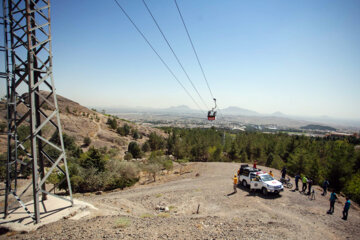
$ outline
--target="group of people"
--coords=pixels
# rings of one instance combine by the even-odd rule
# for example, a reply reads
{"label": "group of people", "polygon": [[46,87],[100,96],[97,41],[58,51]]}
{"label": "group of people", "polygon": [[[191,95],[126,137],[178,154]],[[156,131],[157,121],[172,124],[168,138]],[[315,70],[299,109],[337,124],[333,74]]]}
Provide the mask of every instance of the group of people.
{"label": "group of people", "polygon": [[[335,190],[334,189],[330,195],[330,208],[327,213],[329,214],[333,214],[334,213],[335,203],[338,198],[335,192]],[[349,209],[351,204],[350,200],[347,196],[346,199],[346,201],[344,205],[343,214],[343,220],[347,220],[348,214]]]}
{"label": "group of people", "polygon": [[[299,172],[295,177],[295,187],[294,191],[298,191],[299,189],[298,184],[301,178],[302,184],[302,190],[301,192],[308,195],[312,194],[313,196],[311,197],[315,197],[315,193],[313,189],[312,191],[313,180],[304,176],[303,175],[302,179]],[[338,198],[335,192],[335,190],[334,189],[330,195],[330,208],[327,213],[329,214],[333,214],[334,213],[335,203]],[[347,196],[343,211],[343,220],[347,220],[348,214],[349,209],[351,204],[350,200]],[[330,184],[328,180],[326,179],[325,179],[322,185],[323,191],[322,196],[326,196],[328,188]],[[237,191],[237,187],[238,181],[237,175],[235,174],[233,179],[234,189],[234,193],[238,192]],[[285,166],[281,171],[281,176],[284,180],[285,179],[287,171]],[[270,169],[269,175],[274,176],[271,170]],[[256,168],[256,162],[254,162],[254,168]],[[307,188],[308,192],[306,193]]]}
{"label": "group of people", "polygon": [[[298,185],[300,178],[302,182],[302,193],[309,195],[311,194],[314,195],[314,190],[312,190],[313,180],[304,176],[301,178],[300,174],[296,174],[295,179],[295,187],[294,191],[300,190],[299,189]],[[330,204],[330,208],[327,213],[329,214],[333,214],[336,200],[338,199],[334,189],[330,195],[330,200],[329,198]],[[347,196],[343,211],[343,220],[347,220],[348,214],[349,209],[351,204],[350,200]],[[320,195],[325,196],[326,196],[328,188],[330,184],[328,180],[326,179],[325,179],[322,185],[323,193]],[[282,177],[285,178],[286,172],[286,167],[284,167],[281,172],[282,173]],[[308,192],[306,193],[307,188]]]}
{"label": "group of people", "polygon": [[[313,180],[305,176],[304,176],[301,178],[300,174],[296,174],[295,179],[295,187],[294,191],[300,190],[299,189],[298,185],[300,178],[302,182],[302,189],[301,193],[303,193],[309,195],[315,192],[314,191],[312,188],[313,182]],[[308,190],[307,194],[306,191],[306,190]]]}

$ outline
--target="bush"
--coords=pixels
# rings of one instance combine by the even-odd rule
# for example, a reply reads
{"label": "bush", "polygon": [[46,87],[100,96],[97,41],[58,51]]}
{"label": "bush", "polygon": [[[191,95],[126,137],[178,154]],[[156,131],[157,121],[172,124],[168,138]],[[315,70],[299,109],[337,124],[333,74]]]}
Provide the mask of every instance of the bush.
{"label": "bush", "polygon": [[130,152],[134,158],[141,158],[142,153],[139,146],[136,142],[130,142],[128,146],[128,152]]}
{"label": "bush", "polygon": [[[139,168],[135,163],[116,160],[108,160],[107,152],[105,148],[101,149],[96,149],[91,147],[88,152],[84,153],[79,159],[75,158],[70,158],[68,162],[68,166],[71,184],[73,192],[91,192],[103,190],[111,190],[117,188],[123,188],[134,185],[139,179]],[[63,181],[59,186],[59,189],[63,189],[67,191],[67,182]],[[63,173],[58,174],[59,182],[65,177]]]}
{"label": "bush", "polygon": [[116,128],[117,130],[117,120],[114,118],[108,118],[107,123],[110,127],[110,128],[115,130]]}
{"label": "bush", "polygon": [[117,133],[121,135],[122,136],[126,136],[130,134],[131,128],[128,124],[125,123],[123,126],[124,127],[118,127],[117,129]]}
{"label": "bush", "polygon": [[83,168],[88,169],[94,169],[98,172],[101,172],[105,170],[106,158],[104,154],[102,154],[100,150],[93,147],[90,147],[89,151],[88,149],[88,152],[82,154],[79,160],[80,160],[80,164]]}
{"label": "bush", "polygon": [[107,163],[106,170],[107,174],[106,175],[105,186],[105,190],[109,190],[117,188],[119,188],[123,189],[123,188],[131,186],[136,183],[139,179],[138,174],[139,176],[139,169],[137,165],[135,163],[115,160],[111,160]]}
{"label": "bush", "polygon": [[83,141],[83,142],[85,146],[89,146],[91,144],[91,140],[90,137],[85,137]]}
{"label": "bush", "polygon": [[156,181],[156,176],[158,172],[162,169],[162,166],[160,164],[156,163],[152,163],[148,164],[144,166],[144,170],[150,174],[153,178],[154,182]]}
{"label": "bush", "polygon": [[134,130],[133,134],[132,135],[135,140],[139,139],[140,137],[140,136],[137,130]]}
{"label": "bush", "polygon": [[129,152],[127,152],[124,157],[124,160],[129,160],[133,159],[133,155]]}
{"label": "bush", "polygon": [[169,156],[165,156],[162,151],[154,151],[156,152],[152,152],[149,158],[148,162],[151,164],[158,164],[160,165],[162,169],[171,170],[173,167],[173,163]]}
{"label": "bush", "polygon": [[143,152],[147,152],[150,151],[150,146],[148,142],[145,142],[142,146],[142,150]]}

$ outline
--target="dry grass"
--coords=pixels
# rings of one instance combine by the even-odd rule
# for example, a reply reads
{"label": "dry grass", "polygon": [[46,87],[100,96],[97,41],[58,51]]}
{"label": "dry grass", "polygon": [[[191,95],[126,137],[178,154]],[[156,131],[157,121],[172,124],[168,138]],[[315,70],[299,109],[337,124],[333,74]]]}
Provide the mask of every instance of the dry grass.
{"label": "dry grass", "polygon": [[157,217],[166,218],[170,217],[170,214],[168,213],[162,212],[158,214]]}
{"label": "dry grass", "polygon": [[113,227],[118,228],[124,228],[128,227],[131,223],[131,220],[129,218],[125,217],[122,217],[120,218],[115,221],[115,226]]}
{"label": "dry grass", "polygon": [[140,218],[150,218],[154,217],[154,215],[149,213],[145,213],[141,215]]}

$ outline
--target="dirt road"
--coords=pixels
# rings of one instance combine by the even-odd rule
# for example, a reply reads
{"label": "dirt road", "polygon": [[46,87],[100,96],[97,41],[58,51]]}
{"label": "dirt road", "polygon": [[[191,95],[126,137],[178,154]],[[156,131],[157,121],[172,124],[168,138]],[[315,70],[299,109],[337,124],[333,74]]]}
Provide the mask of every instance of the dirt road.
{"label": "dirt road", "polygon": [[[325,214],[329,207],[328,196],[323,197],[318,189],[316,193],[316,200],[311,200],[298,192],[293,192],[287,189],[278,196],[264,196],[259,193],[253,194],[247,189],[239,188],[236,194],[229,195],[232,191],[232,176],[239,167],[239,163],[193,163],[191,173],[175,177],[171,181],[159,182],[146,185],[141,185],[122,191],[80,197],[81,200],[91,203],[100,209],[90,216],[76,221],[67,219],[42,227],[35,232],[7,236],[8,239],[357,239],[360,234],[360,212],[354,208],[350,208],[348,221],[341,220],[343,203],[336,203],[334,215]],[[170,211],[165,213],[155,210],[156,206],[167,206]],[[275,170],[275,177],[279,177],[280,173]],[[199,214],[195,213],[199,206]]]}

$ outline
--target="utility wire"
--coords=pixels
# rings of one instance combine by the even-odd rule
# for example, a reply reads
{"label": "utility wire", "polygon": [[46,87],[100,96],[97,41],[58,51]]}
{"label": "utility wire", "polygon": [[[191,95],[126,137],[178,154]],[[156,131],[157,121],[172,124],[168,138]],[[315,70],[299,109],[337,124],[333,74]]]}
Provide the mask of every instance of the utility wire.
{"label": "utility wire", "polygon": [[175,58],[185,74],[187,78],[191,84],[193,88],[196,92],[204,105],[207,109],[209,109],[204,100],[195,86],[193,82],[190,78],[188,74],[183,65],[176,54],[169,42],[162,30],[155,18],[145,1],[146,0],[142,0],[142,1],[146,8],[148,12],[151,16],[153,20],[156,25],[162,36],[166,42],[168,46],[172,52]]}
{"label": "utility wire", "polygon": [[210,93],[212,98],[214,99],[215,98],[212,92],[206,76],[201,63],[198,56],[197,52],[195,48],[191,37],[188,31],[186,24],[184,20],[181,12],[176,0],[174,0],[176,6],[179,14],[181,18],[182,22],[187,34],[189,40],[191,44],[192,48],[197,60],[199,66],[201,70],[203,76],[205,80]]}
{"label": "utility wire", "polygon": [[[189,40],[191,44],[192,48],[197,60],[198,64],[200,68],[205,81],[209,90],[210,94],[213,99],[215,99],[215,98],[212,92],[206,76],[203,68],[201,63],[194,45],[192,39],[190,35],[187,27],[180,9],[178,5],[177,0],[174,0],[176,6],[181,19],[186,32]],[[223,115],[219,107],[219,111],[223,119],[224,119]]]}
{"label": "utility wire", "polygon": [[180,85],[192,100],[196,105],[202,112],[204,115],[204,111],[202,109],[195,100],[185,87],[170,68],[168,65],[159,54],[155,49],[151,43],[149,41],[138,27],[127,13],[117,0],[114,0],[117,5],[132,24],[138,32],[150,47],[153,51],[158,57],[164,65],[174,78]]}

